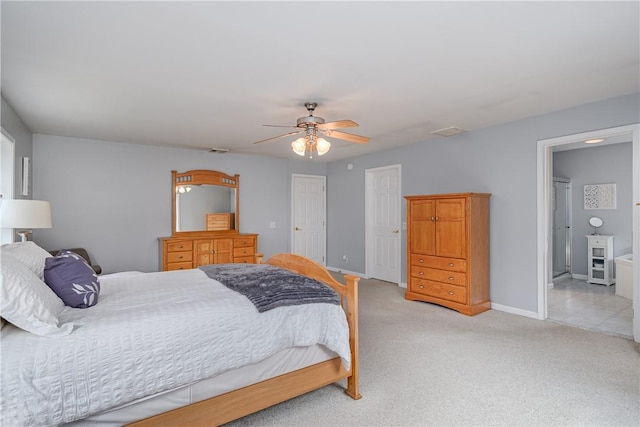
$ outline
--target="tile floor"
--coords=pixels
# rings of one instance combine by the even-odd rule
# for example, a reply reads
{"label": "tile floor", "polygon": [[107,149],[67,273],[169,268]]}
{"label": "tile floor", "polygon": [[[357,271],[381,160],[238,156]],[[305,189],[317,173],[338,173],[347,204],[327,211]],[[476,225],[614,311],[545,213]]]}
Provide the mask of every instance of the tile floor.
{"label": "tile floor", "polygon": [[632,321],[633,317],[632,300],[615,295],[615,285],[609,286],[586,283],[586,281],[568,278],[557,281],[553,288],[548,289],[548,319],[557,322],[626,338],[633,339]]}

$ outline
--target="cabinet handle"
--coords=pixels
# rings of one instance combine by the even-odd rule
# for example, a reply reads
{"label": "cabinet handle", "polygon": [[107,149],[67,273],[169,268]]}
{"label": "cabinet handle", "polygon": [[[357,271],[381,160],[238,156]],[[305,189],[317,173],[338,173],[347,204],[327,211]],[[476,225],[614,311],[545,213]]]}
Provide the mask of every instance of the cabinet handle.
{"label": "cabinet handle", "polygon": [[435,219],[435,221],[439,221],[439,217],[436,216]]}
{"label": "cabinet handle", "polygon": [[449,265],[448,263],[449,267],[454,267],[454,263],[449,263]]}
{"label": "cabinet handle", "polygon": [[435,221],[435,217],[432,216],[430,219],[431,221]]}

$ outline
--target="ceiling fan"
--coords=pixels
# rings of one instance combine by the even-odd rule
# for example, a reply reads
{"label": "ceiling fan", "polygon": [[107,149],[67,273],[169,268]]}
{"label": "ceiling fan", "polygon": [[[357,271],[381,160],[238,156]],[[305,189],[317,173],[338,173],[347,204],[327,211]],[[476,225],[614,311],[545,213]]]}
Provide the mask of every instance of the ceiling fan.
{"label": "ceiling fan", "polygon": [[254,144],[260,143],[280,138],[304,133],[304,136],[299,138],[292,142],[293,151],[298,155],[303,156],[308,152],[311,159],[314,149],[320,157],[329,151],[331,143],[317,134],[321,134],[327,137],[336,138],[359,144],[364,144],[368,142],[370,138],[335,130],[337,129],[351,127],[356,127],[359,125],[351,120],[344,120],[329,122],[325,122],[324,118],[313,116],[313,113],[318,104],[315,102],[306,102],[304,105],[309,113],[309,115],[304,117],[298,118],[296,126],[284,125],[264,125],[262,126],[296,128],[297,130],[280,135],[255,142]]}

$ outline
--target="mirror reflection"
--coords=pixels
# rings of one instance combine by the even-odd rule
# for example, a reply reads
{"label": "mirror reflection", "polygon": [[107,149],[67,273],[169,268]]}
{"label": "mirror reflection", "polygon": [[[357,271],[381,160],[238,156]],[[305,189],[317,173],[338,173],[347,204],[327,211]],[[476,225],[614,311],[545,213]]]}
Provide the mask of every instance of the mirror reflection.
{"label": "mirror reflection", "polygon": [[232,188],[213,185],[178,185],[176,189],[176,232],[195,231],[218,231],[235,229],[235,212],[236,190]]}

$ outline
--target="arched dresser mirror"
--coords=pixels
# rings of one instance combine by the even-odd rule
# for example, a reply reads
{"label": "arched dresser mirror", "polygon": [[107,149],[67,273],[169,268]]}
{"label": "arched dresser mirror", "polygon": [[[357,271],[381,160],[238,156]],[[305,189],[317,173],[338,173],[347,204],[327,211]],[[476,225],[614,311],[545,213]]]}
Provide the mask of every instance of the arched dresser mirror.
{"label": "arched dresser mirror", "polygon": [[172,236],[183,236],[205,232],[239,232],[239,175],[231,176],[218,171],[204,170],[193,170],[181,173],[172,170]]}
{"label": "arched dresser mirror", "polygon": [[202,265],[224,263],[255,263],[257,250],[257,234],[240,233],[239,175],[229,175],[218,171],[208,170],[192,170],[184,172],[171,171],[172,183],[171,193],[172,207],[172,236],[160,238],[160,262],[162,271],[196,268]]}

